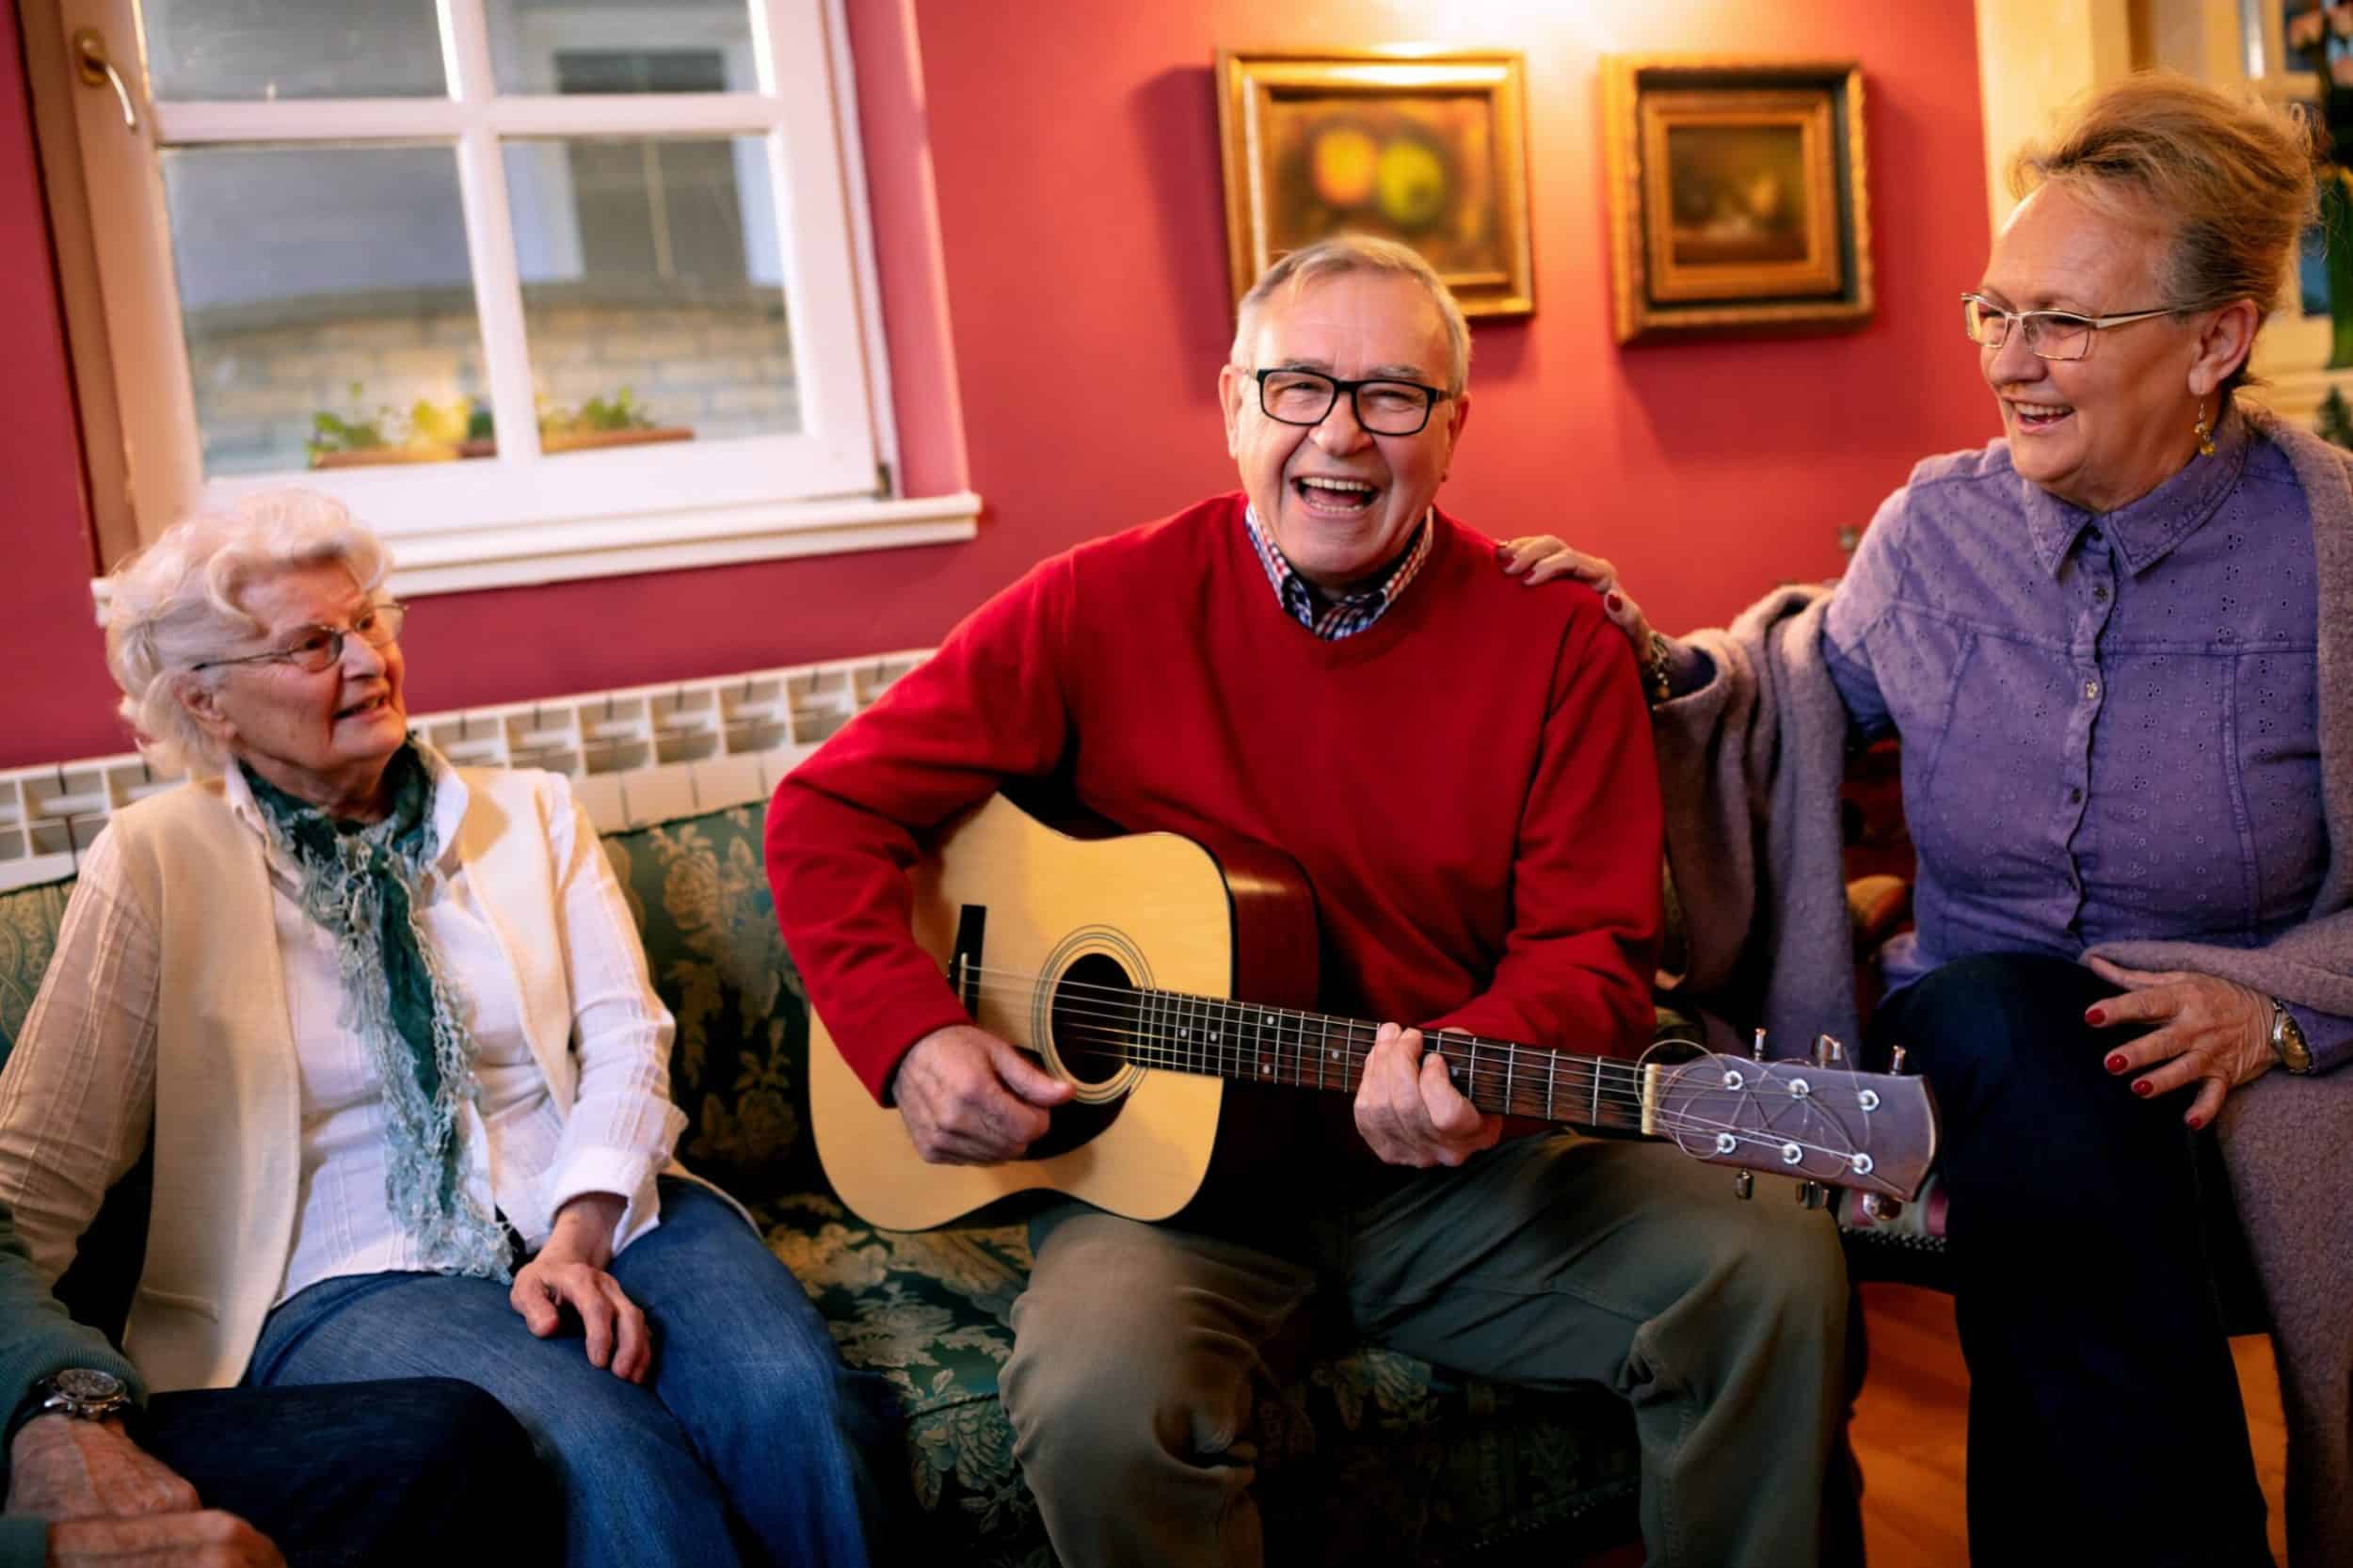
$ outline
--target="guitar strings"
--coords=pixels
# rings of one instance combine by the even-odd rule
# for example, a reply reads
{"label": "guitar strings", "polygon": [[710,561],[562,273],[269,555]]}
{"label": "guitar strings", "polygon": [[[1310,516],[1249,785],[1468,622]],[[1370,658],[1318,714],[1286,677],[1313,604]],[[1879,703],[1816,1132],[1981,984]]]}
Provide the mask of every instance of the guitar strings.
{"label": "guitar strings", "polygon": [[[1078,1053],[1134,1062],[1135,1065],[1199,1072],[1209,1054],[1239,1063],[1246,1048],[1221,1042],[1193,1048],[1136,1033],[1136,1026],[1157,1000],[1162,1021],[1174,1020],[1167,1004],[1200,1003],[1291,1021],[1300,1027],[1296,1047],[1283,1042],[1278,1023],[1271,1049],[1277,1066],[1293,1064],[1293,1082],[1305,1082],[1298,1065],[1310,1058],[1304,1025],[1316,1021],[1325,1050],[1334,1022],[1352,1046],[1357,1032],[1377,1027],[1364,1022],[1204,995],[1065,980],[1051,985],[1057,994],[1072,993],[1075,1002],[1056,1010],[1060,1016],[1116,1026],[1106,1032],[1126,1032],[1131,1044],[1126,1048]],[[1506,1057],[1507,1089],[1515,1078],[1519,1051],[1545,1056],[1548,1106],[1558,1102],[1556,1066],[1559,1055],[1591,1071],[1592,1095],[1573,1091],[1572,1099],[1639,1112],[1644,1097],[1633,1085],[1645,1070],[1641,1064],[1592,1057],[1444,1032],[1433,1032],[1432,1047],[1444,1060],[1467,1066],[1476,1081],[1479,1049]],[[1844,1162],[1842,1151],[1778,1131],[1759,1131],[1689,1112],[1653,1108],[1654,1125],[1674,1124],[1684,1130],[1729,1131],[1742,1141],[1779,1145],[1793,1143]],[[1049,985],[1032,972],[969,964],[963,968],[1000,1000],[1032,1000]],[[1805,1113],[1847,1128],[1810,1103]],[[1618,1076],[1620,1083],[1605,1090],[1600,1080],[1605,1072]],[[1076,1005],[1077,993],[1090,993],[1094,1005]],[[1256,1080],[1244,1075],[1216,1074],[1244,1081]],[[1266,1049],[1250,1050],[1252,1059],[1263,1059]],[[1536,1091],[1531,1069],[1529,1092]]]}
{"label": "guitar strings", "polygon": [[[1687,1112],[1659,1108],[1652,1114],[1653,1125],[1665,1130],[1672,1139],[1678,1132],[1711,1138],[1718,1133],[1730,1133],[1738,1143],[1778,1150],[1789,1144],[1824,1157],[1842,1168],[1841,1176],[1853,1175],[1848,1167],[1851,1150],[1799,1137],[1783,1130],[1762,1129]],[[1128,1050],[1081,1049],[1060,1051],[1064,1059],[1081,1058],[1111,1060],[1145,1067],[1164,1066],[1182,1075],[1188,1072],[1184,1064],[1165,1064],[1140,1059]],[[1798,1169],[1796,1175],[1809,1174]]]}
{"label": "guitar strings", "polygon": [[[982,988],[995,988],[1000,1000],[1008,994],[1031,998],[1049,988],[1058,995],[1083,995],[1097,1005],[1094,1016],[1138,1021],[1157,999],[1166,999],[1179,1005],[1199,1002],[1298,1022],[1303,1027],[1315,1022],[1323,1042],[1331,1039],[1330,1024],[1339,1024],[1343,1038],[1353,1042],[1357,1032],[1378,1030],[1371,1023],[1221,998],[1172,991],[1145,990],[1066,979],[1050,984],[1025,971],[969,965],[965,971],[982,977]],[[1642,1070],[1639,1064],[1601,1056],[1587,1056],[1512,1042],[1485,1040],[1458,1031],[1425,1032],[1433,1050],[1441,1042],[1453,1045],[1458,1052],[1473,1048],[1510,1056],[1521,1051],[1551,1058],[1565,1055],[1575,1062],[1638,1079]],[[1070,1006],[1060,1011],[1086,1016],[1086,1010]]]}
{"label": "guitar strings", "polygon": [[[1329,1053],[1328,1035],[1320,1047],[1309,1048],[1303,1034],[1294,1044],[1278,1039],[1257,1048],[1209,1039],[1195,1047],[1138,1030],[1139,1012],[1133,1008],[1071,1005],[1056,1010],[1061,1019],[1124,1034],[1138,1049],[1093,1052],[1096,1055],[1128,1055],[1140,1065],[1204,1070],[1212,1056],[1222,1064],[1261,1063],[1271,1055],[1277,1065],[1291,1067],[1293,1082],[1304,1082],[1303,1063],[1315,1062],[1321,1078]],[[1504,1065],[1483,1064],[1489,1078],[1502,1074],[1507,1091],[1524,1086],[1531,1096],[1546,1090],[1549,1104],[1559,1103],[1559,1057],[1568,1057],[1572,1100],[1606,1101],[1617,1109],[1639,1108],[1644,1096],[1633,1084],[1642,1072],[1640,1064],[1547,1050],[1541,1047],[1487,1047],[1495,1054],[1508,1053]],[[1475,1084],[1482,1065],[1464,1036],[1433,1034],[1432,1051],[1469,1071]],[[1032,999],[1041,986],[983,982],[980,988],[999,1000]],[[1544,1070],[1528,1067],[1524,1080],[1517,1051],[1545,1059]],[[1574,1071],[1580,1066],[1589,1070],[1592,1094],[1577,1085]],[[1353,1052],[1340,1059],[1344,1077],[1363,1060]],[[1621,1075],[1620,1083],[1601,1082],[1604,1073]],[[1214,1075],[1248,1080],[1253,1074],[1222,1073]]]}
{"label": "guitar strings", "polygon": [[[1123,1048],[1063,1051],[1062,1055],[1122,1061],[1142,1067],[1197,1072],[1210,1048],[1222,1058],[1241,1059],[1242,1048],[1220,1046],[1191,1052],[1179,1045],[1156,1041],[1134,1031],[1136,1008],[1096,1006],[1090,1008],[1069,1007],[1059,1010],[1065,1018],[1076,1016],[1096,1025],[1103,1035],[1125,1035],[1129,1044]],[[1777,1147],[1792,1144],[1844,1164],[1848,1155],[1841,1149],[1777,1130],[1761,1130],[1688,1112],[1654,1106],[1652,1119],[1654,1125],[1694,1133],[1730,1132],[1739,1142]],[[1253,1061],[1272,1056],[1276,1066],[1292,1065],[1292,1083],[1305,1083],[1298,1065],[1321,1057],[1305,1048],[1287,1045],[1277,1040],[1270,1049],[1248,1052]],[[1608,1103],[1613,1110],[1641,1112],[1643,1096],[1625,1087],[1598,1089],[1590,1096],[1581,1091],[1571,1094],[1571,1102]],[[980,989],[996,992],[1000,1000],[1007,995],[1032,997],[1045,986],[1033,977],[1016,976],[1016,984],[983,981]],[[1571,1061],[1578,1065],[1625,1071],[1630,1078],[1641,1073],[1639,1064],[1571,1055]],[[1127,1000],[1145,995],[1120,986],[1089,986],[1108,996]],[[1453,1054],[1434,1047],[1444,1059],[1475,1066],[1459,1048]],[[1513,1046],[1496,1042],[1492,1048],[1541,1051],[1543,1048]],[[1241,1081],[1258,1081],[1249,1075],[1215,1074]],[[1351,1029],[1369,1027],[1353,1020],[1335,1020]],[[1827,1118],[1827,1113],[1809,1106],[1807,1114]],[[1362,1059],[1351,1056],[1343,1066],[1354,1066]],[[984,975],[993,971],[974,966],[974,972]],[[1536,1087],[1532,1080],[1527,1085],[1532,1097]],[[1500,1070],[1490,1064],[1490,1076]],[[1181,993],[1155,993],[1175,997]]]}

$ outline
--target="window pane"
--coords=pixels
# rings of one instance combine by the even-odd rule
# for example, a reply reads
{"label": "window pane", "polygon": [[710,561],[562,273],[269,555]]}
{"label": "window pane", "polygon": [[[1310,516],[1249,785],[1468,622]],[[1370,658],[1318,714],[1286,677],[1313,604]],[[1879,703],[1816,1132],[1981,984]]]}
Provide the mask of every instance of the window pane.
{"label": "window pane", "polygon": [[447,88],[435,0],[150,0],[144,12],[152,91],[162,101],[445,96]]}
{"label": "window pane", "polygon": [[670,93],[759,90],[746,0],[487,0],[486,10],[498,89],[510,94]]}
{"label": "window pane", "polygon": [[454,150],[446,146],[309,146],[273,148],[226,147],[166,151],[161,164],[205,469],[209,476],[451,458],[489,451],[486,390]]}
{"label": "window pane", "polygon": [[801,424],[786,318],[774,196],[763,142],[758,137],[521,140],[505,143],[504,153],[544,448],[552,452],[658,440],[713,439],[796,432]]}

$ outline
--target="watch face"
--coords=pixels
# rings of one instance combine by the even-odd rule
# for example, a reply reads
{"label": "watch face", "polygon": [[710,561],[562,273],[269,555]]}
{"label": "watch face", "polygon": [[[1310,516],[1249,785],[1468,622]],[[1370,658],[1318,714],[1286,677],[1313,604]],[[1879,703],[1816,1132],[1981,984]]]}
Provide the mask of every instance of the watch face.
{"label": "watch face", "polygon": [[68,1368],[56,1373],[50,1381],[56,1391],[78,1401],[100,1402],[121,1398],[126,1392],[124,1384],[111,1373],[89,1368]]}

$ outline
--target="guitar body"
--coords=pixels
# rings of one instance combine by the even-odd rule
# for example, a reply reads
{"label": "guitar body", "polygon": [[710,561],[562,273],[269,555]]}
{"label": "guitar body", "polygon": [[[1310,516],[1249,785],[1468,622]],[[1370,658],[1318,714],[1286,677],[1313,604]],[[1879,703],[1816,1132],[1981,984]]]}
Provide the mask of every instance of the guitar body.
{"label": "guitar body", "polygon": [[1100,1049],[1105,1031],[1096,1026],[1121,989],[1144,988],[1303,1006],[1312,1002],[1317,980],[1312,896],[1296,868],[1269,852],[1241,849],[1220,855],[1170,832],[1086,840],[1047,827],[1000,796],[953,823],[911,873],[913,936],[945,969],[980,1028],[1033,1052],[1080,1092],[1027,1160],[991,1167],[931,1164],[919,1159],[897,1109],[878,1107],[847,1064],[821,1018],[811,1015],[810,1088],[816,1145],[827,1176],[851,1210],[883,1228],[912,1230],[939,1225],[1015,1192],[1048,1188],[1138,1221],[1165,1219],[1193,1198],[1208,1173],[1225,1093],[1221,1079],[1138,1067]]}

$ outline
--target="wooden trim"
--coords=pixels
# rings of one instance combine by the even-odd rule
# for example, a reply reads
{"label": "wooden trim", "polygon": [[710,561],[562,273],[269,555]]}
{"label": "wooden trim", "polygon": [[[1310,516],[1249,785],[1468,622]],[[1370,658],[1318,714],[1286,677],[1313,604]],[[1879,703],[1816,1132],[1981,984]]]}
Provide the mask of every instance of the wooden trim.
{"label": "wooden trim", "polygon": [[77,86],[59,10],[52,5],[29,4],[19,7],[36,142],[81,435],[81,462],[96,552],[93,567],[104,572],[140,544],[131,503],[125,432],[117,403],[113,361],[98,281],[97,245],[83,172],[72,95]]}

